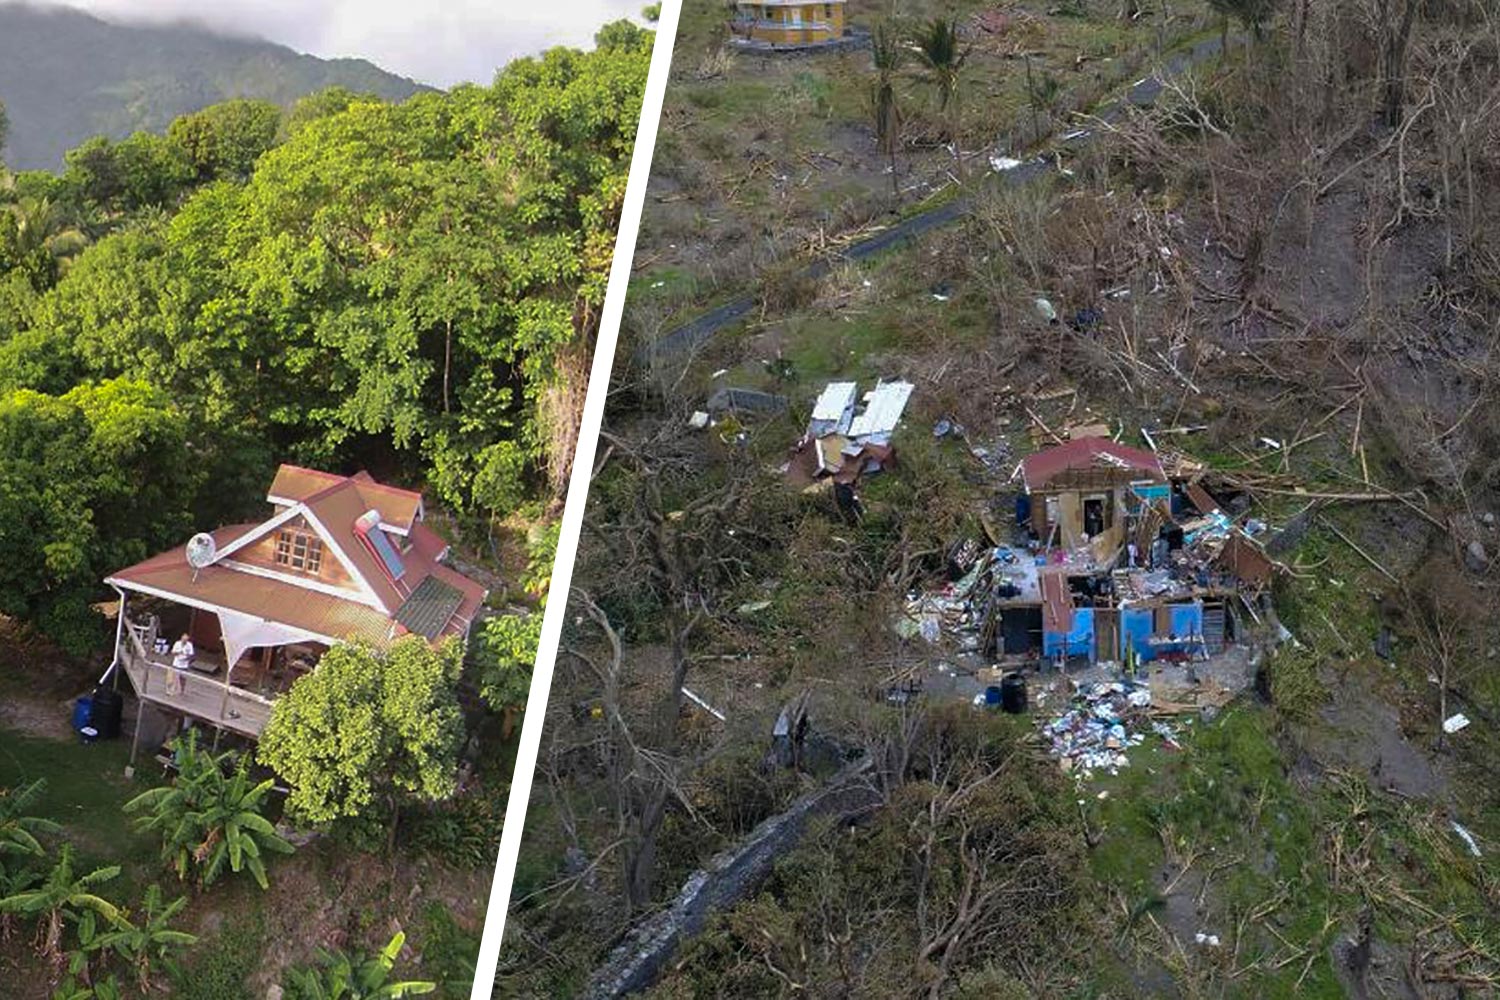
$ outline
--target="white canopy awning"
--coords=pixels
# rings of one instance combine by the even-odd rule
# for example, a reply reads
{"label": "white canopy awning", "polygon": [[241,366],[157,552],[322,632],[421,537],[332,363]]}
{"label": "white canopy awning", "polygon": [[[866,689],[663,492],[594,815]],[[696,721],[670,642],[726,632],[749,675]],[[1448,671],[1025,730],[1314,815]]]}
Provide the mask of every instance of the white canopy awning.
{"label": "white canopy awning", "polygon": [[221,609],[216,612],[221,624],[226,666],[231,669],[247,649],[256,647],[279,646],[293,643],[323,640],[316,634],[241,613]]}

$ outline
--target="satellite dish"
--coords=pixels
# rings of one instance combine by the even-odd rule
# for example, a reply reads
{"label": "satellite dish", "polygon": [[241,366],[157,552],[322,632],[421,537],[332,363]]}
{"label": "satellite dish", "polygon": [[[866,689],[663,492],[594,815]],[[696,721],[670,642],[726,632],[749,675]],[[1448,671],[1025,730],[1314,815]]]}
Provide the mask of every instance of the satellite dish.
{"label": "satellite dish", "polygon": [[194,569],[202,569],[212,564],[217,554],[216,544],[212,535],[207,533],[197,533],[189,540],[186,547],[186,560]]}

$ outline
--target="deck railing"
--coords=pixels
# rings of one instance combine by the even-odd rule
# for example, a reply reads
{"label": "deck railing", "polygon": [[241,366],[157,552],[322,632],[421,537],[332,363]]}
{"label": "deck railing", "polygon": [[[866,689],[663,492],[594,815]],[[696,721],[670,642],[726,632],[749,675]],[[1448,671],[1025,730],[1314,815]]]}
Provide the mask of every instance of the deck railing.
{"label": "deck railing", "polygon": [[120,651],[122,664],[140,697],[221,727],[257,738],[269,720],[274,701],[190,670],[177,670],[171,666],[167,655],[149,652],[147,643],[154,639],[149,631],[133,625],[125,631],[126,639]]}

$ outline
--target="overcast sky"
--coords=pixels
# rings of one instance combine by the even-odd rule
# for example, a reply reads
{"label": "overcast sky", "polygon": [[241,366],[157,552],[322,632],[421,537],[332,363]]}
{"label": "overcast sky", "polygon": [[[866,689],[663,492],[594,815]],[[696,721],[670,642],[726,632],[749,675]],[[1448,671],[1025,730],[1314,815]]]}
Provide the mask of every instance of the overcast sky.
{"label": "overcast sky", "polygon": [[106,19],[166,21],[188,19],[220,29],[265,38],[320,57],[363,56],[387,70],[442,88],[465,81],[489,84],[496,69],[517,56],[532,54],[558,44],[588,47],[597,28],[605,22],[627,16],[637,18],[645,0],[397,0],[49,0],[89,11]]}

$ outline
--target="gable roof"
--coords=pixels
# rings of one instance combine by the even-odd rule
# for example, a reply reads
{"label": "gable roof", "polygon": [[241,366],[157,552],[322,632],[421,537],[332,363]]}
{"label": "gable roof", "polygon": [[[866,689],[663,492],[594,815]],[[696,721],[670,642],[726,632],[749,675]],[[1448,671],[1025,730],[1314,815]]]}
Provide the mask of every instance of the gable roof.
{"label": "gable roof", "polygon": [[401,535],[407,533],[422,514],[423,503],[421,494],[376,482],[367,472],[362,470],[348,477],[283,463],[279,468],[267,495],[268,502],[284,505],[304,502],[332,487],[352,484],[361,497],[365,510],[374,509],[380,513],[382,524]]}
{"label": "gable roof", "polygon": [[1042,488],[1063,472],[1090,468],[1121,468],[1141,473],[1141,477],[1160,482],[1167,481],[1159,460],[1155,453],[1117,443],[1108,438],[1096,437],[1083,437],[1028,455],[1021,463],[1023,480],[1028,490]]}
{"label": "gable roof", "polygon": [[[186,544],[114,573],[105,582],[214,611],[232,611],[291,626],[336,641],[349,639],[381,644],[409,630],[432,639],[466,633],[487,592],[483,586],[441,563],[449,548],[445,540],[421,523],[421,495],[382,486],[363,474],[348,478],[284,465],[271,492],[272,502],[283,508],[263,523],[231,525],[212,532],[219,553],[211,565],[196,570],[186,562]],[[359,592],[240,562],[233,554],[301,515],[316,532],[329,550],[354,579]],[[405,571],[395,580],[355,526],[371,509],[381,516],[380,524],[367,529],[373,534],[393,529],[385,521],[386,515],[411,516],[405,532],[407,544],[399,556]],[[384,511],[371,500],[385,500]]]}

